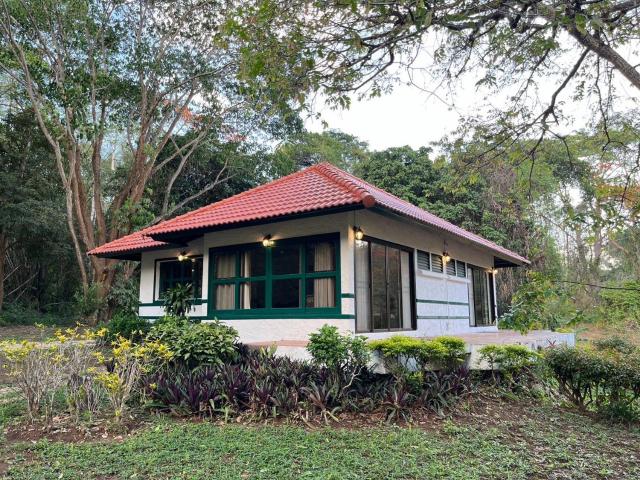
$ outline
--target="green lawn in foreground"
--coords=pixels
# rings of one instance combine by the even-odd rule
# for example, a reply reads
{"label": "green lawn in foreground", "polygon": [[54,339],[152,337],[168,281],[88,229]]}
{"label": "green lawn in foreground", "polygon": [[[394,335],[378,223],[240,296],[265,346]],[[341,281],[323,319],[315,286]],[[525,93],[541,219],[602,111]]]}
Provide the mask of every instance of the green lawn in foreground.
{"label": "green lawn in foreground", "polygon": [[322,479],[427,479],[432,478],[469,479],[545,479],[640,478],[640,432],[596,422],[584,416],[558,411],[548,406],[530,407],[527,415],[517,418],[505,418],[498,422],[481,417],[473,426],[454,421],[437,422],[437,428],[427,430],[406,427],[366,428],[351,430],[324,428],[313,431],[291,426],[217,426],[210,423],[184,423],[165,420],[121,442],[85,443],[76,444],[41,441],[36,444],[9,444],[5,458],[12,465],[7,474],[12,479],[52,479],[67,478],[98,479],[212,479],[289,479],[305,478]]}

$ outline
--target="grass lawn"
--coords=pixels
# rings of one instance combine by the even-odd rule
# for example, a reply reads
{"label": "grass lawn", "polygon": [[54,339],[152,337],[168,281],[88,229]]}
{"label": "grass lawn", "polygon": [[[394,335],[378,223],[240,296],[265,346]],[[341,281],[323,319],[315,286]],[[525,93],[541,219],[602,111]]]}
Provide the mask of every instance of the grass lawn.
{"label": "grass lawn", "polygon": [[378,479],[382,478],[415,479],[445,478],[456,479],[545,479],[640,478],[640,431],[594,421],[588,417],[550,406],[518,401],[492,401],[485,406],[444,421],[434,419],[409,427],[378,427],[351,429],[326,427],[310,430],[299,426],[219,425],[207,422],[181,422],[169,419],[160,419],[144,429],[123,438],[96,442],[69,443],[46,440],[0,445],[0,469],[10,479],[46,479],[77,478],[88,479],[247,479],[313,478],[318,479]]}

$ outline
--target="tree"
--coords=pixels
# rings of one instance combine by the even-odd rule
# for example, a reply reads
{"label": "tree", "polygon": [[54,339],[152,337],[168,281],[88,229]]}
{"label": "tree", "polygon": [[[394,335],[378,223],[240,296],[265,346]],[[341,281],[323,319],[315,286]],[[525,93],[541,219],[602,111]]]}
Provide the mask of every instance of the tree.
{"label": "tree", "polygon": [[72,250],[69,246],[69,236],[65,226],[64,193],[58,182],[49,145],[36,124],[31,111],[19,111],[15,107],[7,110],[0,121],[0,212],[0,312],[6,300],[34,304],[39,307],[60,302],[59,291],[71,296],[78,283],[73,280],[77,274],[73,261]]}
{"label": "tree", "polygon": [[[256,80],[250,86],[241,80],[238,47],[215,33],[222,25],[225,2],[117,0],[1,0],[0,5],[0,69],[20,86],[54,155],[56,168],[65,194],[66,220],[85,293],[93,282],[103,298],[115,277],[114,262],[96,257],[85,258],[88,250],[125,234],[140,226],[135,224],[146,207],[142,203],[150,180],[162,173],[169,181],[163,188],[165,198],[171,198],[176,179],[184,173],[190,159],[214,132],[219,141],[242,141],[250,136],[267,135],[296,119],[288,105]],[[200,190],[204,194],[228,179],[226,164]],[[182,204],[170,205],[164,201],[160,219],[170,215]],[[189,141],[179,142],[186,134]]]}
{"label": "tree", "polygon": [[288,174],[324,161],[329,162],[339,167],[350,171],[368,155],[367,144],[352,135],[336,130],[326,130],[321,133],[303,132],[295,136],[278,146],[272,156],[272,162],[273,176],[279,176]]}
{"label": "tree", "polygon": [[[488,93],[506,99],[505,106],[479,112],[462,122],[457,136],[468,141],[472,137],[483,138],[485,158],[499,158],[500,151],[506,148],[533,159],[545,138],[565,139],[563,105],[583,101],[593,107],[593,126],[606,134],[618,100],[614,79],[623,78],[635,89],[640,89],[640,74],[635,63],[633,49],[639,33],[640,4],[635,1],[546,0],[375,1],[320,2],[313,0],[278,2],[265,0],[239,11],[233,23],[236,38],[248,45],[262,45],[258,55],[246,55],[245,61],[253,65],[257,76],[295,71],[296,86],[302,95],[321,91],[328,100],[338,107],[348,107],[354,92],[362,96],[378,96],[392,89],[400,71],[406,70],[411,80],[418,69],[433,77],[438,93],[457,90],[457,81],[469,72]],[[418,62],[426,56],[434,60],[426,69]],[[605,139],[603,150],[612,147]]]}

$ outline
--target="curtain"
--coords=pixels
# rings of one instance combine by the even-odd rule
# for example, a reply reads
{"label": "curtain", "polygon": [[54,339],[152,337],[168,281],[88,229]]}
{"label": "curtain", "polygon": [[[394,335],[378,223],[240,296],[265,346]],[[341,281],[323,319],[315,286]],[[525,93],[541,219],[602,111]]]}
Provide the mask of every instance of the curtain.
{"label": "curtain", "polygon": [[235,284],[220,284],[216,286],[216,310],[226,310],[235,308]]}
{"label": "curtain", "polygon": [[[314,307],[320,308],[335,307],[335,278],[319,278],[314,280]],[[328,242],[315,243],[314,254],[314,267],[315,271],[332,271],[335,269],[334,264],[333,245]]]}
{"label": "curtain", "polygon": [[356,301],[356,331],[361,332],[370,331],[370,283],[369,260],[369,243],[364,241],[356,241],[355,259],[356,293],[355,291]]}
{"label": "curtain", "polygon": [[227,254],[221,254],[216,256],[216,278],[232,278],[236,276],[235,267],[235,258],[236,258],[234,253]]}

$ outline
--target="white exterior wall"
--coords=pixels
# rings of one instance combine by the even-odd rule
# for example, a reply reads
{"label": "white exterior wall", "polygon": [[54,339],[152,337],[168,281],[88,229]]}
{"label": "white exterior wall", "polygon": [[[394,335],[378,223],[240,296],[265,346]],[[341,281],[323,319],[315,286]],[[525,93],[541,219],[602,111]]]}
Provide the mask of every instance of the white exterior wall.
{"label": "white exterior wall", "polygon": [[[202,305],[195,306],[191,315],[207,318],[209,248],[259,242],[268,234],[277,242],[279,239],[340,232],[340,272],[341,294],[353,295],[355,291],[353,226],[359,226],[367,236],[434,253],[441,253],[446,249],[452,258],[486,268],[493,268],[493,254],[451,237],[446,237],[433,229],[367,210],[346,212],[212,232],[190,243],[187,247],[142,253],[140,299],[140,316],[158,317],[163,314],[163,306],[151,303],[158,302],[157,259],[175,258],[183,250],[189,255],[203,255]],[[470,327],[470,280],[421,270],[417,268],[416,255],[414,250],[415,292],[416,296],[417,330],[398,332],[384,332],[366,333],[371,338],[381,338],[400,333],[420,337],[488,331],[497,331],[497,327]],[[341,298],[341,318],[257,319],[223,320],[238,330],[242,342],[257,342],[287,340],[306,340],[309,334],[325,324],[336,325],[342,332],[353,332],[355,328],[355,298]]]}

